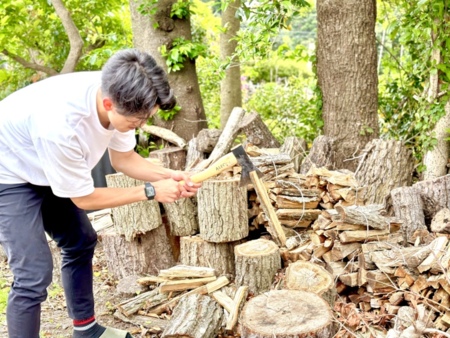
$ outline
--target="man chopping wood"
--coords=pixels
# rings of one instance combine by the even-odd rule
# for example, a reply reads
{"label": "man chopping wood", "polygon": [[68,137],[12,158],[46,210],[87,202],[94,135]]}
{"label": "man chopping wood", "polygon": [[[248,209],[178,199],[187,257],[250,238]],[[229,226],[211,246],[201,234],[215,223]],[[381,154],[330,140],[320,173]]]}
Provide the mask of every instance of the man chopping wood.
{"label": "man chopping wood", "polygon": [[[192,182],[186,172],[170,170],[147,161],[134,151],[136,142],[135,129],[145,123],[158,109],[169,110],[175,106],[176,101],[164,71],[151,56],[137,50],[132,49],[119,52],[111,57],[100,72],[79,72],[55,76],[30,85],[10,95],[0,102],[0,242],[5,249],[14,278],[7,304],[7,321],[9,337],[20,338],[39,338],[41,304],[47,297],[47,288],[52,280],[52,259],[45,232],[57,243],[62,255],[62,280],[69,314],[74,324],[73,337],[107,338],[132,337],[128,332],[102,326],[96,322],[94,311],[92,259],[97,240],[97,235],[84,211],[116,207],[135,202],[154,199],[159,202],[171,202],[194,195],[201,184]],[[93,168],[101,158],[107,148],[114,169],[136,179],[144,181],[145,185],[127,188],[95,188],[91,174]]]}

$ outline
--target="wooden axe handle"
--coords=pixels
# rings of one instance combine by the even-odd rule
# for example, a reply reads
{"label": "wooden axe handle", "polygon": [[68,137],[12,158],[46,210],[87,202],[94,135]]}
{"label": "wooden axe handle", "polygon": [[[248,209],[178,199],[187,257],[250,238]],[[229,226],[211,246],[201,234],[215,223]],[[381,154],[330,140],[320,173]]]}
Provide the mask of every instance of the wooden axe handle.
{"label": "wooden axe handle", "polygon": [[[195,183],[199,183],[204,181],[232,167],[237,164],[237,160],[232,152],[224,156],[219,159],[206,169],[198,173],[194,174],[190,177],[191,181]],[[184,185],[184,181],[180,181],[180,185]]]}

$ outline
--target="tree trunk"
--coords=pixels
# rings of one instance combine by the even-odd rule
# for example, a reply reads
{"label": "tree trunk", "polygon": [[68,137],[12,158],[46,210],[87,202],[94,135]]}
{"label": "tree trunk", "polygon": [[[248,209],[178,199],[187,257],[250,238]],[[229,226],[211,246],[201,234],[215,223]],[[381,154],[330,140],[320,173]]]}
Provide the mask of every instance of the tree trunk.
{"label": "tree trunk", "polygon": [[[178,1],[174,0],[164,0],[156,2],[156,14],[152,15],[144,15],[139,12],[140,1],[132,0],[130,3],[130,8],[132,21],[133,39],[134,46],[151,54],[156,60],[158,64],[166,69],[166,61],[159,52],[159,48],[164,44],[169,51],[173,43],[174,39],[182,37],[188,40],[192,40],[190,18],[178,19],[174,20],[170,16],[172,5]],[[206,119],[201,96],[196,72],[195,61],[191,60],[187,60],[181,70],[176,72],[172,72],[168,74],[169,82],[177,98],[178,103],[182,108],[175,116],[173,120],[165,121],[155,115],[154,123],[159,126],[171,130],[184,139],[189,140],[197,135],[200,130],[207,127]]]}
{"label": "tree trunk", "polygon": [[358,171],[356,173],[356,179],[361,186],[367,187],[365,198],[367,204],[383,204],[386,198],[394,188],[405,186],[410,186],[412,183],[412,175],[414,168],[414,162],[411,150],[407,148],[401,143],[393,140],[388,141],[376,139],[369,142],[363,150],[364,157],[361,158]]}
{"label": "tree trunk", "polygon": [[336,140],[335,156],[335,164],[337,168],[355,171],[358,163],[357,157],[368,141],[378,137],[379,131],[377,110],[378,102],[377,54],[375,37],[376,5],[376,0],[317,0],[317,6],[318,37],[317,42],[317,61],[318,83],[322,92],[323,102],[324,135]]}
{"label": "tree trunk", "polygon": [[234,107],[242,107],[242,97],[239,58],[235,55],[237,43],[238,42],[232,38],[235,38],[240,28],[240,21],[238,17],[236,17],[236,13],[240,6],[240,0],[234,0],[229,3],[226,9],[222,13],[222,27],[224,30],[220,35],[220,54],[221,62],[229,64],[225,71],[225,76],[221,83],[221,91],[220,98],[221,102],[220,109],[221,128],[224,128],[231,112]]}
{"label": "tree trunk", "polygon": [[449,137],[448,129],[450,128],[450,100],[445,107],[445,115],[438,121],[433,130],[437,140],[437,144],[432,150],[427,152],[424,157],[424,163],[426,167],[426,171],[424,173],[424,180],[434,179],[447,174],[448,168],[449,159],[450,151],[449,141],[444,139]]}
{"label": "tree trunk", "polygon": [[429,224],[431,220],[437,213],[439,211],[444,208],[450,208],[450,197],[448,192],[450,191],[450,175],[446,175],[432,180],[422,181],[417,183],[413,185],[413,187],[421,197],[423,204],[423,209],[425,217],[426,223]]}
{"label": "tree trunk", "polygon": [[244,307],[241,316],[241,338],[330,338],[334,336],[333,316],[329,306],[321,297],[311,292],[296,290],[272,290],[270,292],[260,295],[249,300]]}

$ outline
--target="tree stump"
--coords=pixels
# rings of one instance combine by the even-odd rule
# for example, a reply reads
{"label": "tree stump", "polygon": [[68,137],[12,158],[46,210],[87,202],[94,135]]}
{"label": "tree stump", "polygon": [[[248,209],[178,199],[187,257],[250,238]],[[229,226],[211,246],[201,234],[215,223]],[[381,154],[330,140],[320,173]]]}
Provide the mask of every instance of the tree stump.
{"label": "tree stump", "polygon": [[399,141],[389,140],[374,139],[367,144],[362,153],[364,154],[359,163],[359,168],[355,173],[357,181],[363,186],[367,186],[366,199],[366,204],[380,204],[384,203],[385,199],[395,187],[411,186],[414,163],[411,150],[407,148]]}
{"label": "tree stump", "polygon": [[235,263],[236,275],[235,282],[237,286],[248,286],[250,292],[256,295],[268,291],[272,284],[274,278],[277,272],[281,267],[281,258],[279,248],[274,242],[264,239],[257,239],[235,246]]}
{"label": "tree stump", "polygon": [[154,158],[158,159],[163,163],[164,167],[176,170],[181,170],[185,167],[186,161],[186,152],[182,148],[176,147],[167,147],[162,149],[161,149],[150,152],[149,158]]}
{"label": "tree stump", "polygon": [[[133,240],[136,236],[144,234],[159,227],[162,223],[159,205],[157,201],[153,200],[154,201],[144,201],[113,208],[111,210],[114,222],[114,227],[118,235],[124,235],[126,240],[129,241]],[[131,178],[121,173],[106,175],[106,179],[108,187],[130,187],[142,185],[145,183]]]}
{"label": "tree stump", "polygon": [[315,293],[320,296],[333,308],[335,300],[337,294],[333,278],[333,276],[321,266],[308,262],[297,261],[289,265],[286,271],[286,278],[285,280],[286,288],[292,290],[301,290]]}
{"label": "tree stump", "polygon": [[211,243],[204,240],[198,236],[194,236],[190,237],[180,237],[180,261],[182,265],[209,267],[214,268],[219,275],[229,275],[234,276],[235,272],[234,243]]}
{"label": "tree stump", "polygon": [[425,218],[423,210],[423,204],[419,194],[417,192],[413,187],[398,187],[400,188],[393,189],[391,193],[391,200],[395,216],[403,221],[401,228],[403,234],[404,242],[414,242],[413,235],[416,230],[427,229],[425,222]]}
{"label": "tree stump", "polygon": [[303,161],[300,168],[300,173],[305,174],[309,171],[312,166],[319,168],[324,167],[331,170],[335,168],[333,167],[334,161],[334,149],[333,151],[334,144],[334,140],[326,136],[318,136],[314,141],[311,149],[308,154]]}
{"label": "tree stump", "polygon": [[209,180],[202,183],[202,188],[197,192],[198,210],[198,216],[200,235],[206,241],[218,243],[237,241],[248,236],[249,231],[247,211],[248,210],[247,193],[246,187],[239,187],[239,180]]}
{"label": "tree stump", "polygon": [[319,296],[311,292],[296,290],[272,290],[272,291],[262,294],[251,299],[246,303],[240,316],[241,332],[241,338],[332,338],[335,330],[332,321],[333,317],[329,305]]}
{"label": "tree stump", "polygon": [[136,237],[131,241],[127,241],[124,236],[120,235],[113,229],[106,230],[102,235],[102,241],[103,247],[107,261],[108,270],[118,279],[124,278],[131,275],[149,274],[153,275],[157,275],[161,269],[166,269],[173,266],[175,263],[164,225],[157,228],[142,235]]}
{"label": "tree stump", "polygon": [[223,314],[223,310],[217,302],[207,295],[192,294],[182,298],[174,309],[171,319],[164,331],[161,337],[166,338],[174,337],[197,338],[214,338],[217,336],[222,320]]}
{"label": "tree stump", "polygon": [[295,137],[286,137],[283,144],[280,148],[280,153],[285,153],[289,155],[292,159],[293,165],[294,163],[294,168],[295,172],[299,172],[301,164],[306,154],[307,146],[306,141],[302,139]]}
{"label": "tree stump", "polygon": [[194,202],[195,198],[184,198],[172,203],[162,203],[170,226],[170,232],[172,236],[188,236],[196,234],[199,230],[197,213],[197,207]]}
{"label": "tree stump", "polygon": [[444,208],[450,208],[450,196],[448,192],[450,191],[450,175],[446,175],[433,180],[421,181],[414,184],[413,187],[420,196],[422,200],[423,204],[423,209],[425,218],[427,225],[437,213],[439,211]]}
{"label": "tree stump", "polygon": [[262,120],[259,114],[255,113],[251,113],[246,115],[245,115],[240,124],[240,132],[245,134],[248,142],[261,148],[276,148],[280,147],[280,144],[270,131],[267,126]]}

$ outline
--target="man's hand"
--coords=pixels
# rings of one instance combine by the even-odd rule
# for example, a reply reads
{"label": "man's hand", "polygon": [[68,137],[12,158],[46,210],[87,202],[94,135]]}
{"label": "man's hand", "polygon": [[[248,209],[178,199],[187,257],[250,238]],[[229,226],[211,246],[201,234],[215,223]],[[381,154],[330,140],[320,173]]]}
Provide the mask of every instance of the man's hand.
{"label": "man's hand", "polygon": [[182,189],[180,197],[184,197],[185,198],[194,196],[199,188],[201,187],[201,183],[196,183],[192,182],[190,178],[190,174],[188,172],[180,171],[173,171],[171,175],[171,178],[175,181],[179,182],[183,182],[183,184],[179,184]]}

